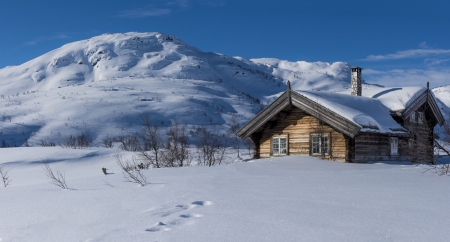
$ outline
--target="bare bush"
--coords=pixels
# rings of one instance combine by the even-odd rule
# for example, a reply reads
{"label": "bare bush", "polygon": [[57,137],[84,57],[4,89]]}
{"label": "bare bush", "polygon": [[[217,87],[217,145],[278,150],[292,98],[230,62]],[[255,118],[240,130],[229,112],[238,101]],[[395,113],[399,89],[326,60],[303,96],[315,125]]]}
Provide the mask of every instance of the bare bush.
{"label": "bare bush", "polygon": [[435,148],[436,159],[435,163],[430,165],[428,169],[425,170],[427,171],[431,171],[439,175],[439,176],[446,175],[450,175],[450,163],[442,161],[442,158],[446,156],[446,157],[450,157],[450,120],[446,120],[446,121],[442,127],[443,129],[441,140],[434,140]]}
{"label": "bare bush", "polygon": [[147,179],[145,175],[143,173],[141,167],[143,166],[137,162],[134,156],[133,156],[131,161],[124,159],[123,158],[120,154],[116,154],[115,156],[117,164],[119,165],[122,170],[123,177],[125,182],[129,182],[136,183],[143,185],[147,184]]}
{"label": "bare bush", "polygon": [[139,135],[137,134],[132,134],[126,135],[122,134],[116,137],[116,141],[120,142],[120,148],[127,151],[139,151],[140,149],[140,144]]}
{"label": "bare bush", "polygon": [[191,161],[191,157],[190,153],[188,149],[190,144],[186,129],[186,125],[181,125],[176,121],[174,121],[170,128],[167,131],[167,139],[165,149],[162,155],[166,167],[176,167],[189,166]]}
{"label": "bare bush", "polygon": [[107,148],[113,148],[114,146],[114,140],[107,135],[102,141],[102,144]]}
{"label": "bare bush", "polygon": [[49,142],[42,140],[41,141],[39,144],[41,147],[53,147],[57,145],[53,142]]}
{"label": "bare bush", "polygon": [[212,131],[208,131],[206,127],[202,127],[197,129],[196,134],[199,139],[199,145],[197,149],[199,156],[198,164],[208,166],[220,165],[224,160],[226,156],[227,146],[227,138],[223,133],[222,135],[218,133],[215,127]]}
{"label": "bare bush", "polygon": [[81,135],[75,136],[71,135],[65,138],[61,144],[60,142],[60,146],[66,148],[71,148],[75,149],[79,148],[79,149],[83,148],[87,148],[92,146],[92,139],[88,136],[86,134],[82,133]]}
{"label": "bare bush", "polygon": [[243,142],[248,152],[248,155],[252,157],[254,156],[254,144],[252,140],[250,139],[252,138],[247,137]]}
{"label": "bare bush", "polygon": [[230,121],[228,124],[228,128],[230,132],[232,138],[234,142],[235,147],[237,150],[237,157],[240,158],[240,140],[241,140],[237,134],[241,126],[240,125],[237,120],[237,118],[235,114],[232,114]]}
{"label": "bare bush", "polygon": [[67,189],[68,188],[65,180],[65,175],[59,171],[55,171],[57,172],[55,174],[52,169],[50,167],[49,163],[44,162],[44,166],[43,168],[46,176],[50,181],[50,183],[59,187],[63,189]]}
{"label": "bare bush", "polygon": [[8,172],[9,174],[9,170],[5,170],[1,165],[0,167],[0,175],[2,179],[4,186],[5,187],[6,187],[10,184],[11,180],[9,177]]}
{"label": "bare bush", "polygon": [[143,149],[139,153],[139,158],[144,161],[148,166],[152,165],[155,168],[160,168],[164,166],[164,162],[162,160],[161,154],[164,147],[164,141],[160,133],[159,128],[157,124],[151,121],[151,117],[147,114],[141,117],[141,122],[143,126],[142,131],[142,139],[144,143]]}

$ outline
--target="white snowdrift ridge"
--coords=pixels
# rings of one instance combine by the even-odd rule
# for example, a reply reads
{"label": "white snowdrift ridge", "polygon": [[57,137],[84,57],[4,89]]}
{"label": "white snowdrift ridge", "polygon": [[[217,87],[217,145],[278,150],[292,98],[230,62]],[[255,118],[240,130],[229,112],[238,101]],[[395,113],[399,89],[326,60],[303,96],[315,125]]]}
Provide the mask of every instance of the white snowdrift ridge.
{"label": "white snowdrift ridge", "polygon": [[237,114],[239,122],[245,122],[276,96],[285,90],[285,81],[290,80],[295,88],[320,90],[341,91],[349,86],[349,64],[339,62],[330,64],[322,62],[315,63],[282,61],[275,59],[254,59],[250,60],[209,52],[203,52],[175,37],[160,33],[133,33],[107,34],[68,44],[19,66],[8,67],[0,70],[0,104],[2,108],[0,115],[0,130],[3,140],[12,145],[23,145],[26,139],[32,145],[44,140],[59,141],[63,136],[85,132],[97,141],[108,135],[112,136],[124,131],[131,132],[139,126],[139,116],[147,112],[162,126],[166,126],[175,119],[189,125],[224,125],[231,114]]}

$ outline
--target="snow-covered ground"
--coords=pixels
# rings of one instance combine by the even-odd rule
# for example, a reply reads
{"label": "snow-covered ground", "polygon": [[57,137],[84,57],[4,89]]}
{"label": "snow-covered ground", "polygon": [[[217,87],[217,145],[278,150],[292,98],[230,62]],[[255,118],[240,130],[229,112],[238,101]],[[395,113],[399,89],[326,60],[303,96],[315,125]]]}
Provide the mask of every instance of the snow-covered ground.
{"label": "snow-covered ground", "polygon": [[[1,148],[1,162],[6,169],[10,169],[11,184],[5,188],[0,186],[0,238],[2,242],[17,241],[253,241],[448,241],[450,232],[447,228],[450,215],[448,190],[450,180],[431,173],[421,174],[425,167],[406,164],[356,164],[332,162],[308,157],[289,157],[256,160],[212,167],[196,166],[188,167],[144,170],[150,184],[144,186],[123,182],[122,175],[114,159],[115,149],[97,148],[86,149],[40,148]],[[48,161],[54,170],[64,171],[70,189],[64,190],[48,183],[42,168],[42,160]],[[105,176],[101,170],[102,166],[108,168],[111,174]],[[122,153],[126,158],[132,153]]]}

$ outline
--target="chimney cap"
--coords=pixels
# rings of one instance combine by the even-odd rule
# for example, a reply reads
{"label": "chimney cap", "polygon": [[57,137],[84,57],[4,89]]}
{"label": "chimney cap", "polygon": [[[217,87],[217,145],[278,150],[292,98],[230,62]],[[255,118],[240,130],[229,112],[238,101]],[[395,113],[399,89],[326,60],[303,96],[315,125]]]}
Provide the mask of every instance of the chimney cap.
{"label": "chimney cap", "polygon": [[355,67],[351,67],[351,69],[364,69],[358,66],[353,66]]}

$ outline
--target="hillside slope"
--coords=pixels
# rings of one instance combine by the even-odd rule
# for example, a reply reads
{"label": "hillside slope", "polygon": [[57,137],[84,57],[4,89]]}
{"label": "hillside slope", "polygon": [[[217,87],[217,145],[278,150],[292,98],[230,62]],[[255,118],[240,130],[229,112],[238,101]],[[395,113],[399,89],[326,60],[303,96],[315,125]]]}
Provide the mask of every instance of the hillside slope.
{"label": "hillside slope", "polygon": [[12,145],[23,145],[26,139],[31,144],[36,144],[43,140],[52,140],[56,142],[66,135],[86,133],[93,137],[98,142],[102,137],[139,130],[139,117],[146,112],[162,126],[167,126],[173,119],[192,126],[203,125],[224,125],[233,113],[237,115],[240,122],[245,122],[286,88],[285,81],[290,80],[294,88],[339,91],[349,87],[349,65],[345,63],[323,63],[291,62],[274,59],[248,59],[209,52],[204,52],[175,37],[160,33],[125,33],[123,34],[107,34],[67,44],[57,49],[18,66],[7,67],[0,70],[0,104],[3,108],[0,113],[0,130],[3,140]]}

